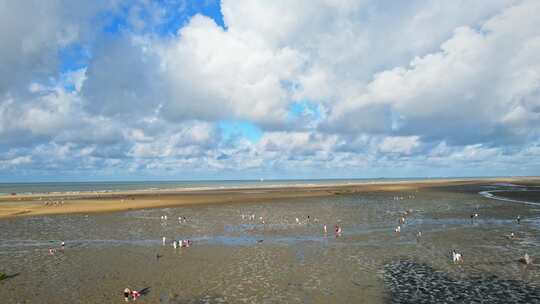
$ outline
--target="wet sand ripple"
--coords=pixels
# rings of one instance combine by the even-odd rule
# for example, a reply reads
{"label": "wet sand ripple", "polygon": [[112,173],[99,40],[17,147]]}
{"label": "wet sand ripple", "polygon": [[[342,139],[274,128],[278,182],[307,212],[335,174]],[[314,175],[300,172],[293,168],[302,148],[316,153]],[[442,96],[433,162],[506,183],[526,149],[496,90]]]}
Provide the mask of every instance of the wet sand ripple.
{"label": "wet sand ripple", "polygon": [[385,266],[384,282],[391,295],[391,303],[516,303],[540,303],[540,287],[528,284],[522,281],[504,279],[494,276],[454,278],[443,272],[435,270],[429,265],[405,259],[390,263]]}

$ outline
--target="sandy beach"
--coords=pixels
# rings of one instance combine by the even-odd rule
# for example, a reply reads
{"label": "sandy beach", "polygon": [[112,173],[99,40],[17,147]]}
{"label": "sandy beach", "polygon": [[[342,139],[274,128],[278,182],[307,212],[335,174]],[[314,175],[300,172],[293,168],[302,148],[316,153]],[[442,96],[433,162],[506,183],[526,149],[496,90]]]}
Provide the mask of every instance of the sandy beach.
{"label": "sandy beach", "polygon": [[312,197],[321,197],[373,191],[411,191],[433,187],[441,187],[465,185],[478,185],[486,183],[517,183],[534,185],[540,183],[540,178],[487,178],[485,179],[451,179],[423,180],[392,182],[375,182],[340,185],[305,185],[291,186],[218,189],[173,189],[96,193],[92,192],[70,193],[40,193],[28,195],[8,195],[0,196],[0,218],[59,214],[113,212],[151,208],[158,208],[204,204],[259,202],[268,202],[286,198],[290,199]]}
{"label": "sandy beach", "polygon": [[[432,181],[340,186],[182,191],[173,192],[85,194],[69,199],[62,206],[42,207],[34,195],[11,203],[6,196],[1,204],[37,205],[35,212],[0,219],[0,271],[7,275],[0,282],[0,298],[6,303],[122,303],[122,289],[127,287],[144,291],[139,303],[406,303],[540,303],[540,248],[538,238],[540,231],[540,205],[518,203],[519,198],[540,202],[534,179]],[[510,195],[513,202],[481,196],[480,191],[501,191],[499,195]],[[190,239],[194,244],[189,248],[173,248],[172,241]],[[465,256],[462,263],[452,263],[451,250],[457,250]],[[531,266],[518,261],[526,252],[535,260]],[[343,226],[343,233],[336,236],[333,225]],[[48,200],[60,200],[61,194],[47,195]],[[35,213],[49,210],[56,215]],[[394,232],[397,225],[401,225],[401,233]],[[480,214],[476,219],[469,216],[474,213]],[[328,225],[328,233],[324,232],[323,225]]]}

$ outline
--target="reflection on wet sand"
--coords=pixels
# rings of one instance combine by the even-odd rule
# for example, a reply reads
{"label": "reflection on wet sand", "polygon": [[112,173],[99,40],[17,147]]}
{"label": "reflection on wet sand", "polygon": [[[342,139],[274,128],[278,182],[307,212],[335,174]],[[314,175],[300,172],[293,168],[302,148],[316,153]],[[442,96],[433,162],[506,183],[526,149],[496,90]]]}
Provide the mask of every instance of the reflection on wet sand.
{"label": "reflection on wet sand", "polygon": [[[6,303],[59,303],[66,302],[99,303],[122,302],[124,288],[150,291],[136,301],[146,303],[397,303],[441,302],[458,303],[482,299],[486,302],[501,303],[501,299],[516,303],[533,303],[538,300],[540,277],[538,270],[540,220],[538,207],[484,198],[476,194],[483,189],[464,190],[458,189],[428,189],[410,193],[372,192],[262,204],[256,203],[189,206],[94,215],[65,215],[32,217],[0,221],[0,272],[19,275],[0,282],[0,298]],[[191,247],[173,247],[174,240],[193,240]],[[463,254],[463,263],[452,263],[453,249]],[[521,264],[519,260],[527,252],[534,260],[532,265]],[[58,248],[62,241],[66,241],[65,250],[49,254],[48,247]],[[334,232],[335,224],[343,229],[338,237]],[[480,215],[472,221],[469,216],[472,212]],[[522,219],[520,225],[514,220],[519,213]],[[398,235],[394,230],[398,224],[402,228]]]}

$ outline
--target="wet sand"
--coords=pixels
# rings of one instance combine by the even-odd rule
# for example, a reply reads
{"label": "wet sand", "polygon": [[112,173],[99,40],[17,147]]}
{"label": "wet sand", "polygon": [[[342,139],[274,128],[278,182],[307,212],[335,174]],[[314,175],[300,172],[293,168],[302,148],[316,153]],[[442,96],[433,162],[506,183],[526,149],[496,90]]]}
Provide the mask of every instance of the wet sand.
{"label": "wet sand", "polygon": [[425,188],[463,186],[476,186],[487,183],[507,183],[540,184],[540,178],[491,178],[474,180],[469,179],[429,180],[394,182],[375,182],[346,185],[327,185],[297,186],[261,188],[205,189],[134,191],[98,193],[91,192],[73,193],[49,193],[25,195],[8,195],[0,196],[0,218],[43,215],[83,213],[113,212],[154,208],[160,208],[199,204],[238,203],[253,201],[266,202],[279,200],[312,197],[323,197],[373,191],[413,191]]}
{"label": "wet sand", "polygon": [[[508,189],[485,182],[388,190],[356,191],[346,190],[326,196],[295,198],[282,197],[261,205],[259,199],[247,200],[242,203],[197,204],[109,213],[30,216],[0,220],[0,270],[11,277],[0,282],[1,303],[123,303],[122,291],[125,287],[148,290],[137,302],[142,303],[444,303],[540,303],[540,206],[514,203],[482,197],[478,191]],[[170,243],[174,239],[192,239],[194,246],[175,250]],[[465,256],[462,264],[451,263],[451,249],[459,250]],[[405,210],[411,210],[399,235],[393,232]],[[523,265],[517,261],[526,252],[535,259],[535,265]],[[58,248],[61,241],[66,241],[66,249],[49,256],[48,247]],[[332,228],[338,222],[343,228],[343,235],[336,238]],[[470,212],[479,212],[479,217],[471,221]],[[328,224],[328,235],[323,234],[322,224]],[[514,221],[517,214],[521,216],[521,224]],[[162,236],[167,237],[167,246],[162,245]],[[179,222],[177,218],[186,216],[187,222]],[[515,238],[506,238],[510,232],[515,232]],[[422,231],[422,238],[416,239],[417,231]],[[255,221],[246,217],[253,214]]]}

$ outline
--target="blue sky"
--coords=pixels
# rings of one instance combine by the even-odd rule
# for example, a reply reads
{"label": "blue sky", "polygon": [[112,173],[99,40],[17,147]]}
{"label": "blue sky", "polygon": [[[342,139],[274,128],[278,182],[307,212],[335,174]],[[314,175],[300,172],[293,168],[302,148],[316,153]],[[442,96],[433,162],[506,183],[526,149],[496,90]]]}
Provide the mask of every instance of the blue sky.
{"label": "blue sky", "polygon": [[[119,7],[114,10],[104,12],[98,17],[104,22],[103,31],[110,34],[118,34],[122,32],[142,31],[163,36],[175,35],[177,31],[187,23],[188,23],[191,17],[197,14],[203,15],[213,20],[218,26],[225,27],[220,8],[221,1],[217,0],[191,1],[174,0],[159,0],[150,2],[150,4],[137,1],[128,1],[120,2]],[[131,23],[129,19],[131,15],[135,15],[143,21],[145,26],[141,29]],[[154,12],[151,8],[163,10],[162,16],[157,20],[153,17]]]}
{"label": "blue sky", "polygon": [[540,44],[539,2],[530,0],[502,0],[468,3],[441,1],[412,1],[397,5],[391,1],[255,1],[121,0],[114,3],[58,0],[43,2],[38,0],[21,3],[6,0],[0,13],[0,33],[4,40],[0,55],[0,181],[192,179],[330,178],[485,176],[537,175],[540,169]]}

